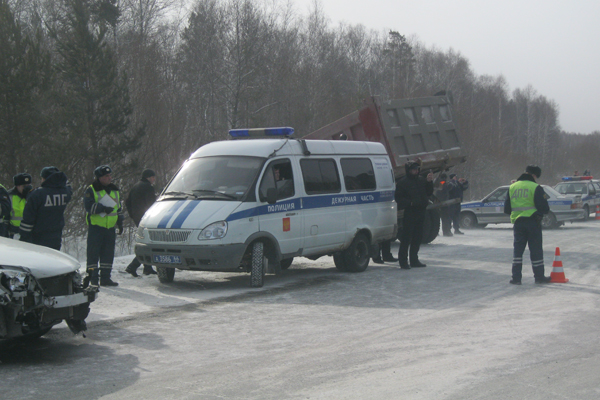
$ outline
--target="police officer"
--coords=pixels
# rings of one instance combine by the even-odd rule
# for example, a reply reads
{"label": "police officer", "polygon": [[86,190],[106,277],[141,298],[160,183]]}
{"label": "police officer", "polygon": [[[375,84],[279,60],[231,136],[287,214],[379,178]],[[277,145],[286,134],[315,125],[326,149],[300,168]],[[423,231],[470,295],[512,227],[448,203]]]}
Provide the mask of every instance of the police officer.
{"label": "police officer", "polygon": [[9,230],[8,225],[10,220],[11,208],[10,198],[6,189],[3,185],[0,184],[0,237],[8,237]]}
{"label": "police officer", "polygon": [[453,173],[449,175],[450,180],[449,199],[460,199],[460,203],[452,204],[449,207],[451,222],[454,228],[454,233],[460,235],[464,234],[460,229],[459,223],[460,219],[461,204],[463,200],[464,195],[464,191],[468,190],[469,182],[464,178],[458,178],[456,174]]}
{"label": "police officer", "polygon": [[[120,193],[118,187],[112,183],[112,169],[107,165],[101,165],[94,170],[95,180],[86,190],[84,196],[84,207],[86,211],[86,222],[88,226],[87,249],[87,271],[88,275],[84,280],[84,287],[88,284],[106,286],[119,286],[111,279],[111,275],[115,251],[116,233],[121,234],[123,230],[123,216],[120,201]],[[114,230],[118,226],[118,233]]]}
{"label": "police officer", "polygon": [[[131,189],[125,203],[128,212],[137,227],[140,223],[142,218],[145,213],[156,200],[156,195],[153,186],[156,179],[156,175],[154,171],[150,169],[147,169],[142,172],[141,180],[134,185]],[[136,256],[125,270],[127,272],[133,276],[138,278],[137,269],[141,264]],[[143,271],[144,275],[156,274],[151,265],[144,264],[144,268]]]}
{"label": "police officer", "polygon": [[427,206],[429,201],[429,196],[433,195],[433,174],[429,173],[425,179],[420,178],[420,163],[416,161],[410,161],[405,164],[406,175],[398,182],[395,194],[395,198],[399,209],[404,209],[403,226],[400,241],[400,245],[398,258],[401,269],[409,269],[412,267],[425,267],[426,264],[419,262],[418,255],[423,234],[423,229]]}
{"label": "police officer", "polygon": [[10,198],[12,207],[10,221],[9,232],[9,236],[13,237],[18,234],[22,219],[27,197],[32,188],[31,184],[32,182],[32,178],[30,174],[26,173],[22,173],[14,176],[13,179],[14,187],[7,192]]}
{"label": "police officer", "polygon": [[60,250],[62,238],[62,231],[65,225],[64,218],[64,212],[68,203],[71,199],[72,195],[72,191],[71,187],[67,185],[67,176],[56,167],[44,167],[40,174],[42,180],[41,187],[34,190],[28,195],[23,212],[23,218],[21,222],[19,231],[20,235],[20,240],[23,241]]}
{"label": "police officer", "polygon": [[544,276],[544,265],[542,243],[542,232],[541,223],[544,214],[549,212],[547,197],[542,187],[535,182],[541,177],[541,167],[534,165],[529,165],[521,176],[510,186],[504,206],[504,213],[509,214],[513,224],[514,242],[511,284],[521,285],[523,254],[526,246],[529,245],[531,259],[535,283],[549,283],[552,278]]}

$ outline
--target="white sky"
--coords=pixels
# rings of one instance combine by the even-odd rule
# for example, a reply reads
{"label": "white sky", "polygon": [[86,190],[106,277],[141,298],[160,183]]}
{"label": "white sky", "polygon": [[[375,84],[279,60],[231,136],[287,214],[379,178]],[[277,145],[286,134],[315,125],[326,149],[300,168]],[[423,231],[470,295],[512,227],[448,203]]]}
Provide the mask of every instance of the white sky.
{"label": "white sky", "polygon": [[[428,47],[434,45],[444,51],[452,47],[470,61],[474,72],[479,75],[503,75],[512,90],[530,85],[540,94],[557,103],[559,107],[561,128],[568,132],[589,133],[600,130],[600,78],[600,0],[499,0],[318,0],[324,12],[334,27],[340,22],[363,25],[377,31],[392,29],[408,37],[414,34]],[[291,0],[299,14],[307,15],[315,0]]]}

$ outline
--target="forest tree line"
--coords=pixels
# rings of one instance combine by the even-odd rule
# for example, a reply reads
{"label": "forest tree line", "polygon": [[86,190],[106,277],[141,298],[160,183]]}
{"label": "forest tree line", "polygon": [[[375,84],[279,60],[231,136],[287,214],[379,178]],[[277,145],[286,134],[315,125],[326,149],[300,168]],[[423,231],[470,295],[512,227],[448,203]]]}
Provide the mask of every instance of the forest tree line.
{"label": "forest tree line", "polygon": [[586,169],[600,173],[598,153],[600,131],[587,135],[561,131],[558,105],[530,86],[511,90],[502,76],[476,75],[466,57],[453,49],[441,50],[401,34],[401,25],[396,31],[376,32],[359,25],[342,24],[334,27],[317,6],[307,15],[298,15],[288,2],[247,0],[194,0],[193,4],[179,0],[0,0],[0,182],[10,188],[13,174],[29,172],[39,184],[39,170],[52,164],[67,173],[75,193],[68,211],[67,236],[81,234],[85,227],[81,200],[84,190],[92,181],[95,166],[110,164],[117,184],[126,193],[146,167],[156,170],[160,189],[178,169],[182,161],[204,143],[226,139],[230,128],[277,126],[292,126],[301,137],[361,107],[362,100],[371,94],[386,99],[429,96],[444,89],[452,92],[454,118],[468,161],[454,171],[472,182],[467,197],[479,198],[518,175],[529,162],[543,167],[542,183],[555,184],[561,175]]}

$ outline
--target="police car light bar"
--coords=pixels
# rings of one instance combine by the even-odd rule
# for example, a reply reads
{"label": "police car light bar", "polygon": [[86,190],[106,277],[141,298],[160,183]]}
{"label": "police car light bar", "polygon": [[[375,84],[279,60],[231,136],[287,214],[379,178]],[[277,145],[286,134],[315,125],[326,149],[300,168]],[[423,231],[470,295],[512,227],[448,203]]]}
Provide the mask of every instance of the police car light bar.
{"label": "police car light bar", "polygon": [[230,136],[235,139],[246,138],[255,138],[278,137],[282,138],[285,137],[290,137],[294,134],[294,129],[290,127],[277,127],[273,128],[266,128],[244,129],[233,129],[229,131]]}
{"label": "police car light bar", "polygon": [[591,176],[567,176],[562,178],[563,181],[578,181],[591,180],[594,178]]}

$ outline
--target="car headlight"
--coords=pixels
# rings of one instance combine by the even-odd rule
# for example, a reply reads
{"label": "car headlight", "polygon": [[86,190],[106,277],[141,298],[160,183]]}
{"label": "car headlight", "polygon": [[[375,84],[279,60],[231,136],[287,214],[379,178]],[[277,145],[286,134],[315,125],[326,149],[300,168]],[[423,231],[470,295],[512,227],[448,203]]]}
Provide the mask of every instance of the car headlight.
{"label": "car headlight", "polygon": [[6,278],[7,287],[11,292],[20,291],[27,291],[29,283],[28,275],[26,272],[10,270],[3,270],[2,273]]}
{"label": "car headlight", "polygon": [[200,233],[198,239],[200,240],[204,240],[219,239],[224,237],[227,232],[228,226],[226,221],[220,221],[211,224],[204,228]]}

